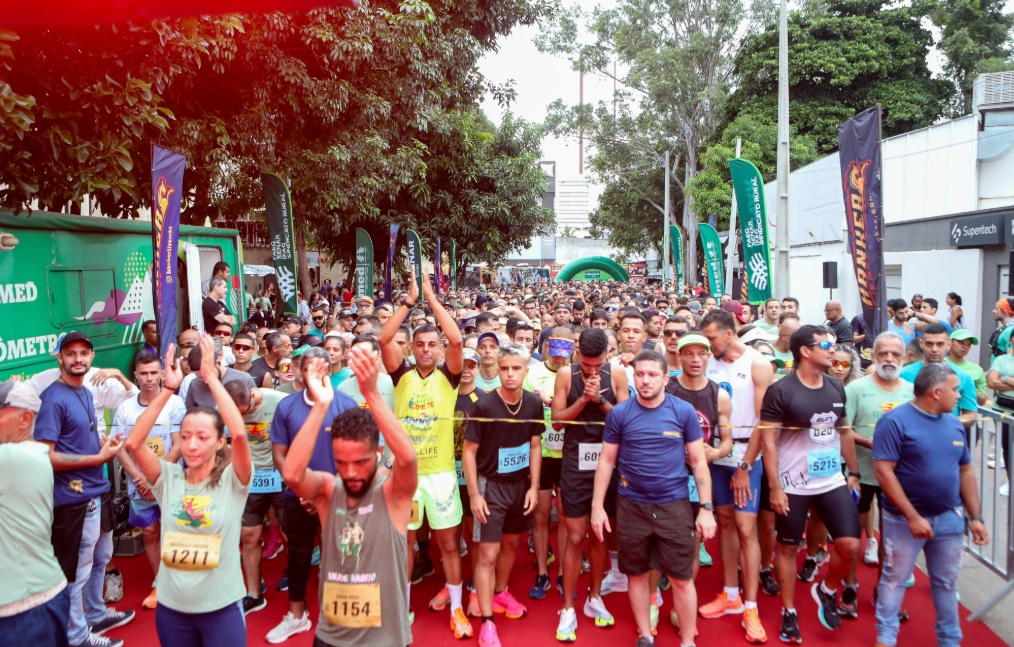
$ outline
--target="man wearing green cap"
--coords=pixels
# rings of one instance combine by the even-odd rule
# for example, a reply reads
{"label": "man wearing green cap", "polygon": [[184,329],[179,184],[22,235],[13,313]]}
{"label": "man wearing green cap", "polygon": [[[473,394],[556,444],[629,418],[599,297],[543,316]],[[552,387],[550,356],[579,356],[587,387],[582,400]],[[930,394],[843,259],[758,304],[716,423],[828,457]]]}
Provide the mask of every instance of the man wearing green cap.
{"label": "man wearing green cap", "polygon": [[976,363],[967,361],[967,356],[972,346],[979,344],[979,340],[968,329],[956,329],[950,335],[951,344],[948,358],[952,364],[964,370],[973,378],[978,404],[983,406],[987,399],[987,381],[983,369]]}

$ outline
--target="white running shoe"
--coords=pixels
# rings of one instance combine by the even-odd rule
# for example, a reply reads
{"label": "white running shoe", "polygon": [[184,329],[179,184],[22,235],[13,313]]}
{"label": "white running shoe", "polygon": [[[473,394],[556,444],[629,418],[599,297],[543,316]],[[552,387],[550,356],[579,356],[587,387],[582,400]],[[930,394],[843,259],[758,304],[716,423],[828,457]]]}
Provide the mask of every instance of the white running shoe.
{"label": "white running shoe", "polygon": [[874,538],[868,539],[864,555],[864,562],[866,565],[875,566],[879,564],[878,546],[878,540]]}
{"label": "white running shoe", "polygon": [[312,630],[312,623],[306,610],[301,618],[296,618],[290,611],[285,615],[281,623],[271,630],[266,636],[267,643],[275,644],[282,643],[292,636],[297,634],[306,632]]}
{"label": "white running shoe", "polygon": [[1000,496],[1009,497],[1010,483],[1009,481],[1003,484],[999,489]]}
{"label": "white running shoe", "polygon": [[612,627],[615,623],[614,617],[607,610],[601,597],[593,597],[589,596],[584,606],[584,614],[586,617],[593,618],[597,627]]}
{"label": "white running shoe", "polygon": [[601,595],[605,596],[612,593],[628,591],[628,580],[626,575],[610,570],[603,579],[601,586]]}
{"label": "white running shoe", "polygon": [[576,634],[577,622],[575,609],[572,608],[559,611],[560,618],[556,634],[556,639],[561,642],[572,642],[576,641]]}

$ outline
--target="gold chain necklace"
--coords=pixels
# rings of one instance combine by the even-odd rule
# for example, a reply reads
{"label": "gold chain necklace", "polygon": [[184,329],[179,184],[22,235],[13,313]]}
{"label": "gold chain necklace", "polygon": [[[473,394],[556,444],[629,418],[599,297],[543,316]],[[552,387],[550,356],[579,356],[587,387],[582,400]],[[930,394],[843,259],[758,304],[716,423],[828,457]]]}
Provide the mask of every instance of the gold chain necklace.
{"label": "gold chain necklace", "polygon": [[511,410],[511,405],[504,400],[501,392],[500,396],[507,410],[512,416],[516,416],[519,414],[521,407],[523,403],[523,393],[517,404],[516,409]]}

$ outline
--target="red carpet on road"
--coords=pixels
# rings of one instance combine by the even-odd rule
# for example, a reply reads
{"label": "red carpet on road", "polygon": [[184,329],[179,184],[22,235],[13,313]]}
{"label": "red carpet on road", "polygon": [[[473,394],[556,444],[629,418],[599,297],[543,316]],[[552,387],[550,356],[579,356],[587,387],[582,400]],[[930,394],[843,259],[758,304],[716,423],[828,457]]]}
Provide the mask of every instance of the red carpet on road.
{"label": "red carpet on road", "polygon": [[[555,587],[558,563],[549,566],[553,587],[542,601],[529,600],[528,591],[534,581],[533,559],[523,541],[511,580],[510,590],[528,609],[528,615],[516,621],[497,616],[498,632],[504,647],[538,647],[558,644],[554,637],[562,601]],[[842,621],[842,629],[832,633],[820,625],[807,583],[797,583],[795,598],[804,645],[815,647],[830,645],[873,647],[875,641],[874,610],[871,604],[876,568],[859,565],[859,619]],[[113,560],[123,573],[125,598],[113,606],[136,610],[139,616],[129,625],[109,633],[110,637],[125,639],[127,647],[146,647],[157,644],[153,611],[141,610],[141,601],[150,592],[151,573],[144,555],[132,558],[117,557]],[[447,611],[430,612],[426,605],[444,584],[438,564],[437,573],[412,588],[412,607],[417,616],[413,627],[414,645],[430,647],[477,644],[478,620],[474,618],[475,638],[463,641],[453,640]],[[599,629],[582,612],[584,596],[579,594],[577,644],[632,647],[637,634],[626,594],[611,594],[603,599],[616,620],[614,628]],[[907,592],[904,604],[912,619],[902,625],[898,645],[935,646],[934,613],[927,577],[917,569],[917,584]],[[283,573],[287,552],[264,564],[264,574],[268,587],[268,608],[248,615],[248,645],[268,645],[263,636],[280,621],[287,609],[287,594],[275,591],[274,586]],[[698,646],[747,644],[740,626],[740,616],[728,616],[715,620],[698,619]],[[967,622],[969,610],[961,607],[963,644],[985,647],[1005,644],[983,622]],[[777,635],[780,622],[780,600],[761,594],[759,602],[760,617],[767,632],[769,645],[782,644]],[[701,569],[697,582],[699,605],[712,599],[721,589],[721,571],[717,561],[715,566]],[[666,592],[656,644],[662,647],[679,646],[679,636],[668,620],[672,604],[670,593]],[[318,615],[316,567],[306,596],[315,626]],[[309,647],[312,643],[312,631],[291,638],[283,644],[290,647]],[[707,545],[712,556],[718,555],[717,539]],[[578,591],[587,589],[587,575],[582,575]],[[434,544],[430,546],[435,565],[440,560]],[[467,556],[462,567],[468,572]],[[818,579],[827,571],[822,566]]]}

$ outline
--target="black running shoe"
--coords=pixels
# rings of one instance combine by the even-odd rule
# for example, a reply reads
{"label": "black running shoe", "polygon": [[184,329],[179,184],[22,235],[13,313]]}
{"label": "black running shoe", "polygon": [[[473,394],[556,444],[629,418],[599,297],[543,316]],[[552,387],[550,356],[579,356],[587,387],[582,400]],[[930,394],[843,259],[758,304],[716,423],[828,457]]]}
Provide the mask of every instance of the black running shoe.
{"label": "black running shoe", "polygon": [[262,596],[255,598],[247,594],[242,601],[244,615],[264,609],[267,605],[266,599]]}
{"label": "black running shoe", "polygon": [[814,583],[811,589],[811,594],[813,598],[818,605],[818,616],[821,624],[831,631],[840,628],[840,617],[838,613],[837,596],[835,593],[826,593],[823,589],[822,583]]}
{"label": "black running shoe", "polygon": [[858,599],[857,587],[845,585],[841,597],[838,603],[838,612],[840,616],[854,619],[858,617],[858,610],[857,597]]}
{"label": "black running shoe", "polygon": [[435,572],[433,564],[428,554],[421,552],[415,562],[412,572],[411,578],[412,584],[418,584],[426,577],[433,575]]}
{"label": "black running shoe", "polygon": [[132,610],[121,612],[111,607],[107,607],[105,618],[93,625],[89,627],[91,633],[100,636],[107,631],[129,624],[135,617],[135,612]]}
{"label": "black running shoe", "polygon": [[776,596],[780,594],[780,587],[772,571],[770,570],[760,570],[760,583],[762,592],[767,595],[772,596]]}
{"label": "black running shoe", "polygon": [[289,587],[288,582],[288,574],[287,569],[281,579],[276,583],[275,588],[278,592],[283,592],[287,591]]}
{"label": "black running shoe", "polygon": [[807,582],[813,582],[818,569],[817,561],[813,558],[807,557],[804,561],[804,563],[797,576],[800,581]]}
{"label": "black running shoe", "polygon": [[798,625],[798,618],[796,613],[783,609],[782,614],[782,619],[779,636],[783,642],[793,644],[802,644],[801,636]]}

